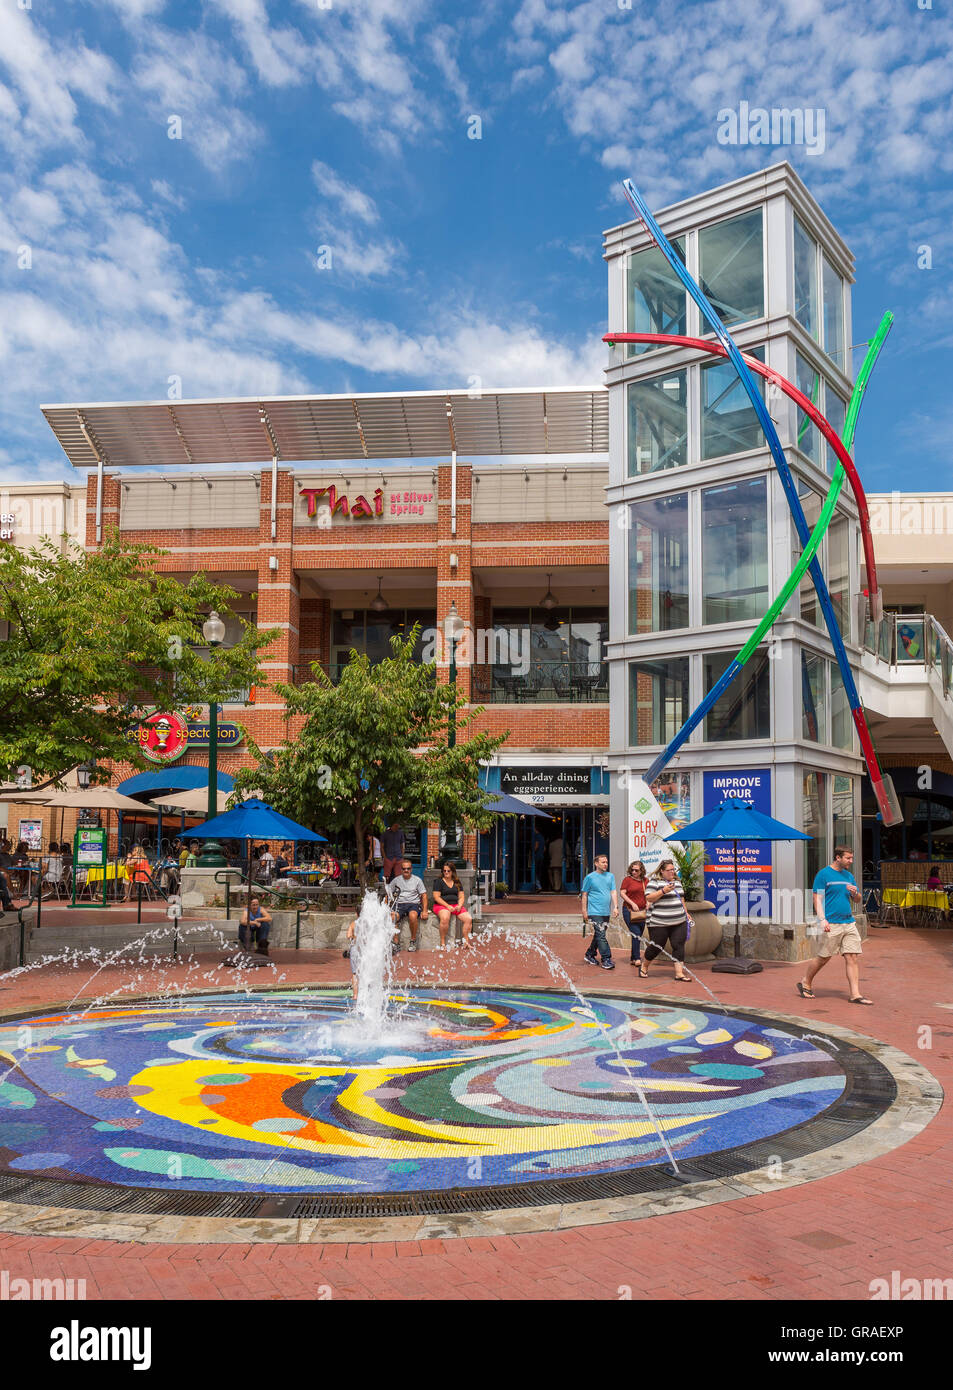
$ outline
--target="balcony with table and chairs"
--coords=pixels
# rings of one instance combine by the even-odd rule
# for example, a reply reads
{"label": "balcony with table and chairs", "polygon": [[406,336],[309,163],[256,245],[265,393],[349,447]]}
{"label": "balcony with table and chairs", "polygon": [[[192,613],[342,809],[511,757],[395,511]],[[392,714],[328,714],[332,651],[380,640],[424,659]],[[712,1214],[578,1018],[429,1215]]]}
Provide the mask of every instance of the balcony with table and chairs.
{"label": "balcony with table and chairs", "polygon": [[482,704],[567,703],[608,703],[608,665],[604,662],[539,662],[532,664],[526,672],[502,665],[475,668],[473,675],[473,698]]}

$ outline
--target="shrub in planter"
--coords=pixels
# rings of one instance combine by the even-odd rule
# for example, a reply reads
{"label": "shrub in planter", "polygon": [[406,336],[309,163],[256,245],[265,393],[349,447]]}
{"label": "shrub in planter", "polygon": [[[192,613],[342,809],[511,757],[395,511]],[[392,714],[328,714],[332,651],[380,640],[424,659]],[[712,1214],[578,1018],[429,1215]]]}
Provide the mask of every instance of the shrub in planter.
{"label": "shrub in planter", "polygon": [[496,898],[506,898],[508,891],[508,885],[506,881],[497,879],[496,884]]}

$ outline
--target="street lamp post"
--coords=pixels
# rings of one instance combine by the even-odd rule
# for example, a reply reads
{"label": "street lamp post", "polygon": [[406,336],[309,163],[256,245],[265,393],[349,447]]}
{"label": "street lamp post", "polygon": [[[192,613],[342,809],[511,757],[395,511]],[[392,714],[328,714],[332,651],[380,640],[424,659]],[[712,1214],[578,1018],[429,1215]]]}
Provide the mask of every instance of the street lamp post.
{"label": "street lamp post", "polygon": [[[217,794],[218,707],[214,700],[209,701],[208,780],[208,795],[207,818],[212,821],[218,813]],[[203,625],[203,634],[211,651],[222,644],[225,634],[225,625],[216,611],[212,611]],[[201,867],[218,868],[225,867],[227,863],[220,844],[213,840],[207,840],[203,844],[197,865]]]}
{"label": "street lamp post", "polygon": [[[450,645],[449,684],[455,697],[457,676],[456,657],[456,646],[465,626],[456,609],[455,603],[452,602],[444,623],[445,636]],[[442,856],[444,861],[449,861],[457,867],[462,867],[461,848],[457,841],[456,823],[446,823],[442,826],[444,841]],[[454,702],[449,712],[448,747],[456,747],[456,707]]]}

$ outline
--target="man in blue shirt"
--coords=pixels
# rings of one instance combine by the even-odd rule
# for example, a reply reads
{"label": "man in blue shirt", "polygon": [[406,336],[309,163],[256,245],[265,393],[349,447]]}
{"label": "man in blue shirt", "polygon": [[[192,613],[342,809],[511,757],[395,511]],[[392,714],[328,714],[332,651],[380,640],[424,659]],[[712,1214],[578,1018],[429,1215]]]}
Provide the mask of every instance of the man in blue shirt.
{"label": "man in blue shirt", "polygon": [[584,956],[586,963],[596,964],[596,950],[601,958],[599,963],[603,969],[614,969],[606,931],[610,918],[617,919],[619,915],[618,894],[614,876],[608,872],[608,858],[604,855],[597,855],[594,862],[594,871],[586,875],[582,885],[581,896],[583,923],[593,925],[593,939]]}
{"label": "man in blue shirt", "polygon": [[861,938],[854,921],[852,899],[860,899],[861,895],[851,870],[853,859],[853,851],[843,846],[835,848],[832,863],[817,874],[813,883],[814,905],[822,935],[818,956],[809,963],[804,978],[796,984],[801,998],[815,998],[811,985],[816,975],[834,955],[841,954],[844,959],[851,1003],[869,1005],[873,1002],[860,993],[858,960],[862,950]]}

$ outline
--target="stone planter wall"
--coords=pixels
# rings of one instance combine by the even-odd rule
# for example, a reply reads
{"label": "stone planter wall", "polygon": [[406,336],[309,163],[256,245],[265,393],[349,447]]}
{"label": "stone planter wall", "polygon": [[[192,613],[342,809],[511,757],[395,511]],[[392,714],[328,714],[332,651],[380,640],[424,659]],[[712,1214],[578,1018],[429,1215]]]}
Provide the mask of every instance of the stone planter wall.
{"label": "stone planter wall", "polygon": [[[769,922],[742,922],[740,929],[742,954],[759,960],[801,962],[811,959],[818,954],[821,929],[806,923],[785,924]],[[734,919],[727,919],[724,924],[724,936],[716,955],[723,958],[734,956]],[[866,913],[855,913],[855,923],[862,939],[866,940],[868,929]]]}
{"label": "stone planter wall", "polygon": [[[0,972],[11,970],[18,965],[20,948],[20,923],[15,915],[11,914],[4,921],[0,922]],[[28,956],[32,929],[31,921],[35,921],[35,912],[26,918],[25,947]]]}

